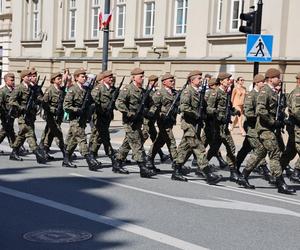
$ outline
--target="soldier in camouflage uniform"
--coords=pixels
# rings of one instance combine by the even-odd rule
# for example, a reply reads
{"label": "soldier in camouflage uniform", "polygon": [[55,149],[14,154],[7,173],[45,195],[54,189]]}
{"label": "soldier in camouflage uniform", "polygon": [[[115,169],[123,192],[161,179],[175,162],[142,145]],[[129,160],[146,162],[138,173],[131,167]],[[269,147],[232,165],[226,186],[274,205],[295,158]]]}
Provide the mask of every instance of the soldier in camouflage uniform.
{"label": "soldier in camouflage uniform", "polygon": [[[36,104],[42,100],[42,93],[37,93],[37,85],[32,85],[31,78],[32,73],[29,69],[21,71],[20,76],[22,81],[13,91],[9,100],[9,104],[13,110],[12,113],[16,113],[18,118],[19,131],[15,141],[12,146],[13,150],[10,156],[10,160],[15,160],[22,161],[18,154],[19,149],[25,140],[26,138],[30,148],[36,156],[37,162],[40,163],[45,163],[46,161],[44,154],[38,147],[35,134],[34,127],[34,123],[36,119],[37,108]],[[29,99],[34,96],[34,108],[27,110],[27,106]]]}
{"label": "soldier in camouflage uniform", "polygon": [[284,121],[277,119],[278,98],[279,98],[276,88],[280,87],[281,82],[280,78],[281,72],[277,69],[271,68],[266,71],[265,77],[266,79],[266,83],[260,92],[257,99],[257,105],[256,112],[258,117],[256,124],[256,129],[261,143],[263,147],[259,147],[256,151],[252,158],[247,162],[246,170],[249,171],[256,167],[262,159],[266,158],[266,154],[268,154],[270,159],[270,166],[272,175],[276,178],[276,184],[278,188],[278,192],[287,194],[291,194],[296,192],[296,190],[286,185],[282,173],[282,168],[280,164],[281,152],[280,146],[282,143],[281,129],[285,128],[284,127]]}
{"label": "soldier in camouflage uniform", "polygon": [[[154,104],[153,100],[153,96],[156,90],[158,83],[158,76],[154,75],[152,75],[148,77],[148,88],[152,88],[152,90],[149,96],[148,100],[146,104],[144,121],[143,122],[143,130],[142,128],[143,138],[145,142],[149,137],[150,136],[151,141],[154,142],[157,136],[157,131],[155,125],[155,124],[157,117],[157,113],[153,114],[149,112],[151,108]],[[169,157],[169,156],[164,154],[161,148],[158,152],[162,163],[163,162],[170,158]],[[151,159],[151,155],[147,156],[149,160]],[[148,151],[152,153],[152,148]]]}
{"label": "soldier in camouflage uniform", "polygon": [[207,155],[209,161],[213,156],[217,154],[219,150],[222,142],[226,148],[227,154],[227,161],[230,168],[230,181],[237,182],[239,179],[239,175],[237,172],[236,166],[235,147],[233,139],[228,128],[228,124],[230,117],[225,117],[229,114],[226,114],[226,102],[228,99],[228,105],[230,105],[229,116],[233,115],[239,115],[240,113],[232,107],[228,92],[231,84],[230,81],[231,74],[223,72],[220,72],[217,78],[217,81],[220,82],[220,86],[209,96],[208,102],[207,113],[212,116],[216,117],[213,128],[214,130],[214,141],[210,144],[210,148]]}
{"label": "soldier in camouflage uniform", "polygon": [[87,137],[85,131],[87,115],[86,111],[81,109],[84,101],[85,95],[87,90],[82,87],[86,81],[86,73],[84,69],[79,69],[74,72],[75,84],[70,88],[65,97],[63,106],[65,111],[69,112],[70,116],[70,125],[69,132],[70,136],[62,166],[73,168],[77,166],[71,163],[70,158],[75,149],[77,145],[79,146],[81,155],[85,157],[88,166],[90,171],[96,171],[100,168],[100,164],[89,151],[87,143]]}
{"label": "soldier in camouflage uniform", "polygon": [[[47,123],[46,128],[48,128],[47,134],[48,140],[52,141],[54,137],[58,137],[58,145],[65,158],[65,151],[63,135],[62,131],[60,126],[62,121],[63,113],[57,113],[59,112],[63,112],[63,110],[58,110],[59,103],[61,96],[61,91],[64,91],[64,89],[61,89],[62,81],[62,73],[58,72],[52,74],[50,80],[51,84],[45,92],[43,99],[44,102],[43,105],[45,112],[46,121]],[[45,147],[49,149],[49,144]]]}
{"label": "soldier in camouflage uniform", "polygon": [[[174,180],[187,181],[187,179],[182,176],[182,167],[188,158],[192,150],[193,154],[197,160],[198,166],[205,175],[207,183],[211,184],[215,184],[219,182],[223,177],[212,173],[206,157],[206,153],[205,148],[200,138],[200,134],[197,130],[197,126],[202,126],[205,110],[201,114],[199,113],[200,97],[199,88],[201,84],[202,80],[202,72],[196,70],[189,73],[188,77],[189,85],[183,92],[180,99],[180,110],[182,114],[181,125],[183,132],[183,136],[181,141],[178,147],[178,154],[175,163],[174,167],[174,171],[171,178]],[[204,100],[202,105],[205,105]]]}
{"label": "soldier in camouflage uniform", "polygon": [[2,126],[1,130],[0,131],[0,143],[7,137],[11,148],[14,142],[16,137],[15,134],[13,124],[14,126],[14,119],[10,117],[9,116],[9,109],[10,111],[9,103],[9,99],[13,90],[15,87],[15,77],[13,73],[8,73],[4,75],[4,80],[5,84],[0,90],[0,115]]}
{"label": "soldier in camouflage uniform", "polygon": [[108,106],[113,96],[114,88],[112,80],[113,80],[113,72],[108,70],[103,72],[98,76],[98,80],[102,79],[99,84],[92,90],[92,96],[95,103],[95,111],[93,119],[94,119],[95,128],[96,132],[91,143],[91,148],[93,153],[96,154],[101,144],[103,144],[106,156],[109,156],[113,164],[114,160],[114,150],[111,144],[110,139],[109,128],[111,121],[113,118],[113,110],[112,112],[108,110]]}
{"label": "soldier in camouflage uniform", "polygon": [[122,167],[122,164],[125,160],[131,148],[133,154],[133,158],[137,163],[140,169],[140,176],[144,178],[148,178],[156,174],[146,166],[146,159],[144,150],[143,145],[143,140],[142,133],[141,129],[143,121],[143,114],[137,117],[136,113],[140,105],[141,101],[143,97],[143,91],[142,86],[144,78],[144,72],[141,68],[136,68],[131,71],[132,78],[132,82],[123,88],[120,92],[116,102],[116,108],[122,113],[122,117],[125,133],[125,137],[122,144],[119,149],[116,155],[116,160],[113,165],[113,172],[118,173],[127,174],[129,173],[126,169]]}

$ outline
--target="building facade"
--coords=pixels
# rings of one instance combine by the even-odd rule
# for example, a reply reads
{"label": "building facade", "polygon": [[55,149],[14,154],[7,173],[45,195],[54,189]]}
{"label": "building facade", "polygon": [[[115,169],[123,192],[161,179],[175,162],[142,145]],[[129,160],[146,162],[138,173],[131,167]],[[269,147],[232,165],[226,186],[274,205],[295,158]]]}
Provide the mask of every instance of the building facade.
{"label": "building facade", "polygon": [[[128,74],[132,68],[137,66],[145,69],[146,75],[155,74],[160,75],[166,72],[170,72],[176,76],[178,85],[182,84],[189,71],[196,69],[215,75],[221,71],[230,71],[234,77],[241,75],[250,83],[252,78],[253,64],[245,62],[245,50],[246,36],[238,31],[240,25],[239,14],[243,11],[248,12],[251,6],[256,6],[257,0],[110,0],[112,19],[110,26],[109,61],[108,68],[113,70],[119,78]],[[68,68],[72,71],[82,66],[91,72],[96,73],[101,71],[102,57],[103,32],[98,29],[99,25],[98,14],[104,10],[104,0],[7,0],[11,5],[12,26],[11,49],[9,53],[9,70],[16,73],[25,67],[35,67],[41,75],[49,75],[53,72]],[[273,62],[259,65],[261,73],[271,66],[280,67],[284,74],[284,80],[289,83],[294,82],[296,73],[300,70],[300,33],[297,29],[299,22],[297,15],[300,8],[300,0],[263,0],[262,34],[274,34],[273,51]]]}

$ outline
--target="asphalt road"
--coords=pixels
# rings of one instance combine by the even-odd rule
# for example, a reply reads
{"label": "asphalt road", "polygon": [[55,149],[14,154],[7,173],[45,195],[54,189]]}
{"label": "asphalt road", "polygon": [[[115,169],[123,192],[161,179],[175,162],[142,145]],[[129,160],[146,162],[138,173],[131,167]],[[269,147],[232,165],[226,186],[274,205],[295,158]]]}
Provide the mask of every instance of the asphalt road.
{"label": "asphalt road", "polygon": [[[44,165],[36,163],[35,158],[32,154],[25,157],[23,162],[9,161],[8,156],[10,149],[6,140],[0,147],[6,153],[0,156],[0,250],[54,249],[203,249],[299,249],[300,225],[300,185],[294,185],[299,192],[295,195],[278,194],[276,189],[263,180],[256,174],[251,175],[250,182],[256,186],[256,190],[246,190],[228,181],[229,171],[220,171],[225,180],[216,186],[207,185],[204,180],[191,173],[188,177],[189,181],[185,183],[170,180],[171,172],[170,163],[160,164],[162,173],[151,179],[143,179],[139,177],[137,165],[133,164],[126,167],[131,171],[129,175],[112,174],[109,158],[105,157],[101,147],[99,159],[105,167],[97,172],[89,171],[84,160],[80,156],[76,162],[79,167],[75,169],[61,168],[62,156],[54,143],[52,150],[53,155],[57,160]],[[66,243],[53,243],[69,236],[52,232],[69,230],[74,232],[89,233],[92,237],[82,241]],[[38,242],[27,240],[26,233],[48,231],[47,238],[53,242]],[[112,136],[113,144],[117,147],[124,132],[116,127]],[[40,122],[36,124],[37,135],[39,139],[44,123]]]}

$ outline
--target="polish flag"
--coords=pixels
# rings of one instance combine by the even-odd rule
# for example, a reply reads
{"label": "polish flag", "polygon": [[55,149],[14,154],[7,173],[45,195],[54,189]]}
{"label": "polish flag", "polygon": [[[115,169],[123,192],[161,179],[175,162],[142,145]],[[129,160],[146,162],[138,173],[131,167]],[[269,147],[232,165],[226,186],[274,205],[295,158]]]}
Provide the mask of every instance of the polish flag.
{"label": "polish flag", "polygon": [[110,22],[111,22],[112,17],[112,13],[108,14],[104,14],[103,16],[102,12],[102,10],[99,14],[99,30],[103,30],[103,29],[108,27]]}

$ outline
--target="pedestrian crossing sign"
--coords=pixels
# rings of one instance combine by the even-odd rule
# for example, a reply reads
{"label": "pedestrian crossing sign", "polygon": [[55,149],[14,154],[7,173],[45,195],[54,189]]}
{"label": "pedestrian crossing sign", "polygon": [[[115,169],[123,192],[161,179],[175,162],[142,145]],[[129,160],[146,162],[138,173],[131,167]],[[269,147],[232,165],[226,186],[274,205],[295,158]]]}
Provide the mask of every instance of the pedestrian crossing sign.
{"label": "pedestrian crossing sign", "polygon": [[246,56],[246,61],[251,62],[268,62],[272,61],[272,51],[273,39],[273,35],[272,35],[250,34],[248,35],[247,35]]}

